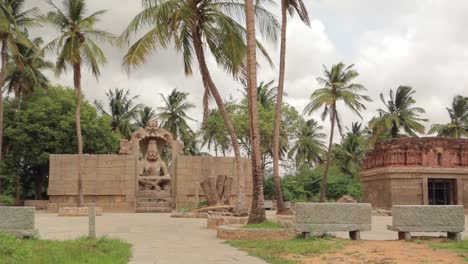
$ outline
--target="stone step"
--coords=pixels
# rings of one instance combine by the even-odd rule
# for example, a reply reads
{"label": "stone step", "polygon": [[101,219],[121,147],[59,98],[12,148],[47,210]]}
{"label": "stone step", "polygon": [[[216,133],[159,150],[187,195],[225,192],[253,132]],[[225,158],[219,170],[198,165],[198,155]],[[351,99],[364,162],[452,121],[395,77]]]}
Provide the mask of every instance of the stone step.
{"label": "stone step", "polygon": [[171,198],[171,196],[167,194],[162,194],[158,192],[148,191],[141,191],[136,194],[137,198]]}
{"label": "stone step", "polygon": [[136,213],[170,213],[172,212],[172,208],[168,207],[137,207],[136,209]]}
{"label": "stone step", "polygon": [[137,198],[137,202],[173,202],[173,198],[152,198],[146,197],[148,198]]}
{"label": "stone step", "polygon": [[146,202],[138,201],[137,204],[138,209],[140,207],[171,207],[171,203],[169,202]]}

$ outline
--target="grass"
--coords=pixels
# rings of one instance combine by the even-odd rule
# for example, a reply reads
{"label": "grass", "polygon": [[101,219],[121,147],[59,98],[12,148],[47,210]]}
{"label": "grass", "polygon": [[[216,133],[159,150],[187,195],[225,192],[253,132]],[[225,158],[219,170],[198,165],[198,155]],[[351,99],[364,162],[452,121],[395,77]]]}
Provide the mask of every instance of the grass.
{"label": "grass", "polygon": [[8,206],[14,205],[15,201],[15,199],[13,197],[5,195],[0,195],[0,205],[2,204]]}
{"label": "grass", "polygon": [[17,239],[16,237],[2,233],[0,233],[0,264],[20,264],[24,263],[37,264],[76,264],[80,263],[95,264],[127,264],[131,256],[131,245],[118,239],[102,238],[95,239],[83,238],[75,240],[60,241],[50,240],[38,240],[34,239],[26,240]]}
{"label": "grass", "polygon": [[271,221],[267,220],[261,223],[255,224],[248,224],[243,226],[243,228],[254,228],[271,229],[279,229],[283,228],[281,225],[276,222]]}
{"label": "grass", "polygon": [[299,238],[285,241],[227,241],[226,243],[232,246],[247,252],[251,255],[262,259],[271,264],[293,264],[298,262],[291,260],[285,259],[285,255],[291,255],[310,256],[327,252],[342,248],[344,247],[345,242],[339,240],[327,238],[316,238],[302,239]]}
{"label": "grass", "polygon": [[430,242],[429,247],[436,249],[439,249],[451,251],[457,253],[464,258],[465,261],[468,262],[468,240],[457,241],[453,241],[446,240],[439,242],[435,243],[431,243]]}

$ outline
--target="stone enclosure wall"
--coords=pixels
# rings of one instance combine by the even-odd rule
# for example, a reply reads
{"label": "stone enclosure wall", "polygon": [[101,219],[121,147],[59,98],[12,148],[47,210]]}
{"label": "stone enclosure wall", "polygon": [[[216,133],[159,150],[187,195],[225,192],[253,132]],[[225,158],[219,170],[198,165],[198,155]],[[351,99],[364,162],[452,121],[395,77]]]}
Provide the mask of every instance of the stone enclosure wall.
{"label": "stone enclosure wall", "polygon": [[[235,160],[234,158],[218,157],[179,156],[178,156],[174,163],[171,172],[175,177],[173,176],[175,190],[175,201],[177,209],[184,208],[197,208],[197,202],[205,200],[203,192],[200,186],[201,182],[208,177],[222,174],[233,178],[231,197],[231,204],[234,204],[237,198],[238,184]],[[251,163],[249,159],[242,159],[242,166],[244,171],[245,177],[246,194],[248,199],[248,205],[250,206],[252,194],[252,180]]]}
{"label": "stone enclosure wall", "polygon": [[[132,155],[86,155],[83,155],[83,191],[85,203],[94,202],[97,207],[101,207],[106,211],[126,211],[133,212],[135,207],[136,177],[136,157]],[[48,190],[49,199],[48,210],[52,212],[57,212],[59,207],[76,206],[77,184],[77,155],[50,155],[49,185]]]}

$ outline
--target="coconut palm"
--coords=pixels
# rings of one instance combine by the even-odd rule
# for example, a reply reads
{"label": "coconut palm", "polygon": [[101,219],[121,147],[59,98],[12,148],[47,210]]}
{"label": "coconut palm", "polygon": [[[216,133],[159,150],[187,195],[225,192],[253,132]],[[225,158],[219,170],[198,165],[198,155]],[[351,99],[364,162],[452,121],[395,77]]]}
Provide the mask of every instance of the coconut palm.
{"label": "coconut palm", "polygon": [[156,113],[154,109],[150,107],[146,106],[143,107],[143,108],[138,111],[137,119],[136,121],[136,125],[143,128],[147,126],[148,122],[156,117]]}
{"label": "coconut palm", "polygon": [[131,134],[133,130],[131,123],[132,120],[136,118],[139,112],[142,107],[142,105],[135,102],[139,96],[135,96],[131,97],[129,91],[125,91],[122,89],[115,88],[114,90],[109,90],[106,94],[108,98],[109,102],[109,106],[110,112],[105,111],[104,107],[100,104],[96,105],[99,110],[104,114],[110,116],[112,120],[111,123],[112,130],[115,132],[120,133],[123,137],[130,138]]}
{"label": "coconut palm", "polygon": [[360,74],[352,68],[354,65],[347,66],[340,62],[339,64],[333,65],[329,71],[324,65],[324,78],[320,77],[316,79],[323,87],[314,91],[310,98],[310,103],[304,108],[304,113],[309,114],[323,107],[322,120],[329,116],[331,124],[331,129],[326,162],[321,186],[320,201],[324,202],[326,198],[326,191],[328,172],[331,160],[335,124],[337,126],[341,135],[342,133],[342,126],[340,116],[337,107],[340,101],[348,108],[362,118],[360,111],[366,108],[362,101],[372,101],[369,97],[360,93],[368,90],[360,84],[353,83],[354,79]]}
{"label": "coconut palm", "polygon": [[281,12],[282,16],[281,31],[280,59],[278,93],[276,99],[276,103],[275,122],[273,134],[273,177],[275,185],[275,189],[277,202],[277,214],[286,214],[290,211],[285,207],[281,188],[281,179],[279,175],[280,144],[280,137],[281,115],[282,110],[285,73],[286,55],[286,42],[288,11],[291,16],[296,12],[301,20],[308,25],[310,25],[310,21],[308,12],[302,0],[281,0]]}
{"label": "coconut palm", "polygon": [[392,138],[397,138],[400,131],[402,128],[408,136],[417,136],[416,132],[423,134],[425,131],[425,126],[419,122],[425,122],[428,120],[418,117],[426,112],[423,108],[414,106],[416,102],[413,97],[415,90],[408,86],[399,86],[394,94],[393,90],[390,90],[389,95],[389,99],[387,102],[381,92],[380,97],[386,107],[386,109],[378,109],[379,116],[372,119],[369,123],[369,128],[375,132],[372,141],[374,141],[381,135],[388,131],[390,132]]}
{"label": "coconut palm", "polygon": [[[152,52],[160,48],[166,48],[172,42],[178,51],[182,53],[185,72],[188,75],[192,74],[193,52],[195,54],[204,86],[204,97],[203,102],[205,119],[208,113],[208,101],[210,94],[214,98],[229,134],[236,159],[236,166],[238,178],[238,197],[236,207],[236,214],[241,215],[247,212],[243,170],[241,166],[240,149],[236,133],[225,109],[222,97],[213,80],[206,59],[206,52],[211,53],[215,59],[218,65],[234,76],[238,75],[244,67],[247,53],[247,47],[245,43],[247,32],[241,25],[238,20],[245,20],[243,11],[246,7],[241,0],[220,1],[216,0],[143,0],[143,11],[136,16],[122,35],[121,39],[128,41],[133,36],[141,33],[144,28],[150,28],[130,48],[123,60],[123,64],[129,69],[145,62]],[[273,15],[262,7],[257,5],[255,11],[259,18],[255,21],[259,26],[259,30],[262,34],[270,39],[275,39],[278,25]],[[260,43],[256,41],[256,45],[265,56],[267,52]]]}
{"label": "coconut palm", "polygon": [[[0,3],[0,34],[1,52],[0,85],[0,89],[4,89],[7,66],[11,58],[20,66],[22,66],[19,50],[20,46],[29,47],[30,49],[33,45],[24,32],[27,29],[36,24],[33,18],[38,13],[38,9],[35,8],[24,10],[25,0],[2,0]],[[0,90],[0,161],[2,160],[3,130],[3,94]]]}
{"label": "coconut palm", "polygon": [[450,116],[451,122],[446,124],[436,124],[432,125],[430,130],[429,130],[428,134],[432,134],[437,133],[437,136],[442,137],[459,138],[464,137],[468,137],[468,97],[464,97],[460,95],[458,95],[453,98],[452,104],[452,108],[446,108]]}
{"label": "coconut palm", "polygon": [[351,128],[348,128],[348,131],[340,144],[336,144],[333,149],[334,159],[335,164],[345,173],[354,177],[357,178],[359,174],[362,160],[367,150],[367,137],[364,136],[364,132],[361,128],[362,124],[357,122],[353,122]]}
{"label": "coconut palm", "polygon": [[64,0],[62,3],[62,9],[55,5],[53,0],[47,1],[53,10],[48,13],[44,20],[55,26],[60,33],[58,37],[53,40],[47,45],[47,49],[57,54],[56,69],[56,74],[60,75],[69,68],[73,68],[73,79],[77,97],[76,116],[76,126],[78,149],[78,189],[77,202],[78,206],[83,206],[82,171],[82,166],[83,142],[82,138],[80,117],[82,100],[82,93],[81,80],[82,66],[88,66],[94,76],[98,78],[100,74],[100,66],[107,62],[105,55],[95,40],[110,41],[114,37],[108,32],[94,28],[99,19],[107,11],[103,10],[98,11],[86,16],[86,4],[85,0]]}
{"label": "coconut palm", "polygon": [[171,93],[167,97],[162,94],[161,95],[162,100],[163,98],[164,106],[157,108],[159,113],[156,115],[161,122],[161,127],[165,128],[174,135],[176,139],[180,139],[187,138],[189,133],[192,131],[187,123],[188,119],[193,121],[195,120],[187,115],[187,111],[195,107],[195,106],[187,101],[188,93],[181,92],[174,88]]}
{"label": "coconut palm", "polygon": [[[208,117],[205,121],[200,131],[202,139],[202,147],[206,146],[211,152],[212,148],[215,152],[215,155],[218,156],[218,151],[222,153],[224,157],[225,156],[230,147],[230,141],[229,136],[225,127],[222,121],[222,117],[217,109],[211,109],[209,112]],[[227,107],[229,113],[229,105],[225,106]]]}
{"label": "coconut palm", "polygon": [[326,147],[323,140],[327,136],[321,132],[324,126],[319,126],[317,122],[313,118],[303,123],[300,127],[298,132],[296,141],[288,153],[288,157],[295,160],[296,166],[298,168],[302,167],[303,165],[312,166],[321,162],[322,162],[322,158],[325,153],[325,149]]}

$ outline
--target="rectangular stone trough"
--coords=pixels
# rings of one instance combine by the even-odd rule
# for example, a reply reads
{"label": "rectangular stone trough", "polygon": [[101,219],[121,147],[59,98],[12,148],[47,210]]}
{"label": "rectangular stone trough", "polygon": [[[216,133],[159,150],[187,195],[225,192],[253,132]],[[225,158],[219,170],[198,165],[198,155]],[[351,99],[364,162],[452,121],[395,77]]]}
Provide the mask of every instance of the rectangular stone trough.
{"label": "rectangular stone trough", "polygon": [[35,230],[35,207],[0,207],[0,231],[1,231],[15,235],[21,238],[31,238],[37,236],[37,230]]}
{"label": "rectangular stone trough", "polygon": [[372,208],[370,204],[364,203],[296,203],[296,230],[300,232],[306,237],[311,234],[316,235],[322,235],[328,232],[341,232],[345,231],[350,233],[350,238],[354,240],[360,239],[360,231],[370,231],[372,227]]}
{"label": "rectangular stone trough", "polygon": [[388,225],[386,229],[398,232],[398,239],[411,239],[410,232],[447,232],[449,238],[457,240],[461,239],[460,233],[465,230],[465,222],[464,209],[463,205],[397,205],[392,207],[392,225]]}

